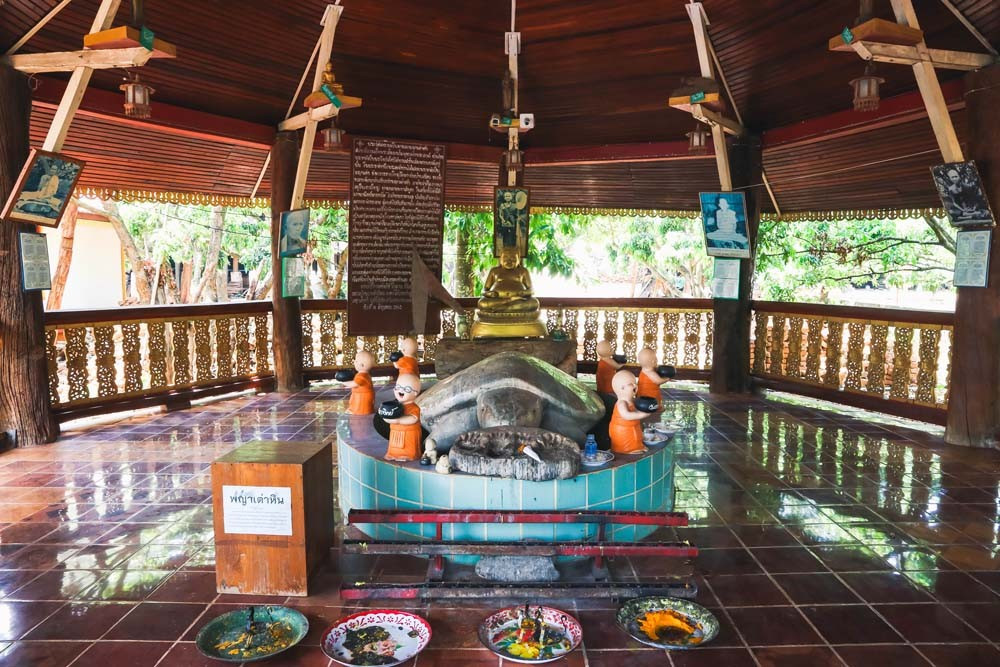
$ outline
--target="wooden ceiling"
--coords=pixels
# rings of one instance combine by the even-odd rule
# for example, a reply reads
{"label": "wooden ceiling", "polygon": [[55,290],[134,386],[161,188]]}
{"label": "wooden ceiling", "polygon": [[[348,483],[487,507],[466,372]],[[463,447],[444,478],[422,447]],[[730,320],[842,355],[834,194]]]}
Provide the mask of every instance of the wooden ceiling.
{"label": "wooden ceiling", "polygon": [[[691,28],[682,0],[638,0],[614,3],[594,0],[518,0],[517,27],[522,32],[521,109],[536,114],[537,128],[523,137],[530,157],[532,148],[679,141],[694,126],[689,116],[665,106],[666,95],[685,77],[698,73]],[[499,80],[506,66],[502,37],[509,24],[509,5],[481,0],[346,0],[334,47],[336,73],[349,94],[364,97],[364,107],[343,113],[341,125],[350,133],[498,146],[502,138],[485,127],[490,113],[500,109]],[[154,104],[166,104],[271,127],[283,117],[319,32],[325,0],[277,2],[263,0],[154,0],[146,3],[146,22],[157,35],[178,45],[178,59],[152,61],[141,73],[156,89]],[[751,131],[762,133],[850,108],[849,81],[863,69],[858,57],[826,51],[827,39],[855,20],[857,0],[702,0],[711,23],[709,30],[737,105]],[[107,186],[249,195],[264,150],[210,138],[164,136],[154,128],[122,127],[111,119],[77,118],[71,131],[67,152],[80,151],[93,165],[85,179],[108,179]],[[711,159],[533,168],[525,178],[538,189],[533,201],[604,207],[693,208],[698,190],[719,186]],[[877,199],[854,207],[885,206],[885,197],[909,207],[934,202],[929,178],[914,186],[913,176],[936,160],[932,154],[893,166],[905,168],[884,185],[808,182],[796,175],[825,171],[815,147],[770,148],[764,157],[780,200],[787,197],[789,210],[840,208],[869,194]],[[893,131],[843,137],[835,152],[842,160],[911,154],[934,144],[926,124],[912,122]],[[22,50],[26,52],[78,49],[88,29],[99,0],[74,0]],[[915,0],[930,46],[982,50],[968,32],[938,0]],[[55,4],[57,0],[6,0],[0,4],[0,50],[15,41]],[[449,202],[485,202],[497,171],[489,165],[453,165],[449,171]],[[345,196],[346,176],[336,158],[325,156],[316,159],[309,186],[331,200]],[[994,44],[1000,43],[1000,3],[995,0],[952,0]],[[886,96],[915,90],[912,72],[906,67],[882,66]],[[91,86],[116,92],[121,72],[97,72]],[[35,134],[49,111],[36,107]],[[128,3],[124,3],[116,23],[128,23]],[[879,14],[890,18],[889,2],[879,1]],[[803,158],[816,160],[811,172],[803,166]],[[957,75],[940,70],[943,80]]]}

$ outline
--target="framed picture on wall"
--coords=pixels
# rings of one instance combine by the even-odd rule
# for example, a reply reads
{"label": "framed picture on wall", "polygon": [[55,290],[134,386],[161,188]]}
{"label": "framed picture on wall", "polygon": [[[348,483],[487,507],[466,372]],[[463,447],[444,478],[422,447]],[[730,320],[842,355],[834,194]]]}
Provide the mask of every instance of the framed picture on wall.
{"label": "framed picture on wall", "polygon": [[983,190],[979,173],[974,161],[965,161],[932,166],[931,172],[943,206],[952,225],[958,227],[981,226],[993,226],[995,223],[989,202]]}
{"label": "framed picture on wall", "polygon": [[291,257],[301,255],[306,252],[309,232],[310,212],[308,208],[304,208],[282,212],[280,216],[281,229],[279,247],[279,253],[281,257]]}
{"label": "framed picture on wall", "polygon": [[85,163],[60,154],[33,148],[0,214],[0,218],[12,221],[54,227],[58,227],[62,214],[74,191]]}
{"label": "framed picture on wall", "polygon": [[494,256],[499,257],[501,250],[506,247],[516,247],[522,259],[527,256],[530,215],[530,192],[528,187],[506,187],[494,186]]}
{"label": "framed picture on wall", "polygon": [[717,257],[750,258],[750,248],[747,227],[747,217],[745,197],[743,192],[716,192],[699,194],[707,255]]}
{"label": "framed picture on wall", "polygon": [[19,244],[21,264],[22,287],[24,291],[38,291],[51,289],[51,273],[49,260],[47,240],[45,235],[37,232],[19,232]]}

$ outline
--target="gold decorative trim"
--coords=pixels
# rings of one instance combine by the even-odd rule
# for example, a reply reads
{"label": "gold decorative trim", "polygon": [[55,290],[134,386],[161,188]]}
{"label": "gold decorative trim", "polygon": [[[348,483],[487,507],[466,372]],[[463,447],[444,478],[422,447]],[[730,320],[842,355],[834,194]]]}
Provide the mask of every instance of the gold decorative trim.
{"label": "gold decorative trim", "polygon": [[[270,204],[269,198],[227,195],[84,187],[76,191],[80,196],[114,200],[128,203],[143,202],[252,208],[267,208]],[[835,211],[810,211],[785,213],[779,216],[773,213],[761,214],[761,220],[793,222],[803,221],[818,222],[830,222],[855,220],[902,219],[926,216],[945,217],[943,208],[886,209],[878,208]],[[531,207],[531,214],[545,214],[549,213],[622,217],[660,217],[694,219],[700,218],[700,212],[696,210],[545,206]],[[349,200],[308,199],[303,203],[310,208],[320,208],[349,209]],[[448,211],[477,213],[492,211],[492,204],[445,204]]]}

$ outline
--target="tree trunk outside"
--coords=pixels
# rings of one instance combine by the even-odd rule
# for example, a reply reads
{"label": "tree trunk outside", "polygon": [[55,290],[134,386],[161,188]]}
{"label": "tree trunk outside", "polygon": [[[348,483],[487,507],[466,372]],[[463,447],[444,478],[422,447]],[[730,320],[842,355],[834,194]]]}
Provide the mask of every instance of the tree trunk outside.
{"label": "tree trunk outside", "polygon": [[74,239],[78,213],[77,198],[73,197],[69,202],[63,214],[60,225],[61,239],[59,254],[55,274],[52,280],[52,289],[50,290],[45,310],[57,310],[61,308],[64,293],[73,255]]}
{"label": "tree trunk outside", "polygon": [[[5,222],[0,225],[0,437],[19,446],[29,446],[52,442],[58,437],[59,427],[52,413],[49,395],[42,300],[40,292],[26,292],[22,291],[19,245],[19,231],[34,231],[35,227]],[[0,201],[6,201],[29,154],[30,93],[27,77],[0,63]]]}
{"label": "tree trunk outside", "polygon": [[[205,294],[211,300],[215,300],[216,293],[215,282],[218,271],[219,254],[221,250],[226,209],[221,206],[213,206],[210,224],[211,228],[211,233],[208,251],[205,261],[205,267],[197,287],[192,297],[192,303],[198,303]],[[207,292],[205,288],[211,285]]]}
{"label": "tree trunk outside", "polygon": [[181,271],[181,280],[179,292],[179,303],[185,304],[189,302],[189,297],[191,293],[191,289],[193,274],[193,262],[189,261],[183,263]]}
{"label": "tree trunk outside", "polygon": [[337,268],[332,289],[328,291],[328,298],[335,299],[340,298],[340,294],[342,289],[345,272],[348,262],[349,247],[346,247],[340,254],[338,259]]}
{"label": "tree trunk outside", "polygon": [[107,200],[102,202],[103,209],[95,209],[81,203],[80,207],[86,210],[105,215],[116,233],[132,269],[133,283],[137,292],[140,303],[149,304],[151,295],[150,278],[145,264],[135,242],[120,215],[116,201]]}
{"label": "tree trunk outside", "polygon": [[465,225],[459,224],[457,229],[455,271],[456,297],[469,297],[473,296],[475,280],[471,259],[469,255],[470,251],[468,232]]}

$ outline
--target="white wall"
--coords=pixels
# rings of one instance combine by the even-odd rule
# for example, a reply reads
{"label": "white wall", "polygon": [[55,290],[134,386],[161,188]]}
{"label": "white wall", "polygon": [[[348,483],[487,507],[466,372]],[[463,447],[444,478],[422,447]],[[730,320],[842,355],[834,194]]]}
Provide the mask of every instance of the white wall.
{"label": "white wall", "polygon": [[[61,307],[63,309],[116,308],[123,299],[124,268],[121,244],[111,225],[106,222],[80,218],[77,222],[71,266]],[[60,229],[42,228],[47,237],[51,269],[55,273],[62,238]],[[44,298],[49,297],[46,291]]]}

